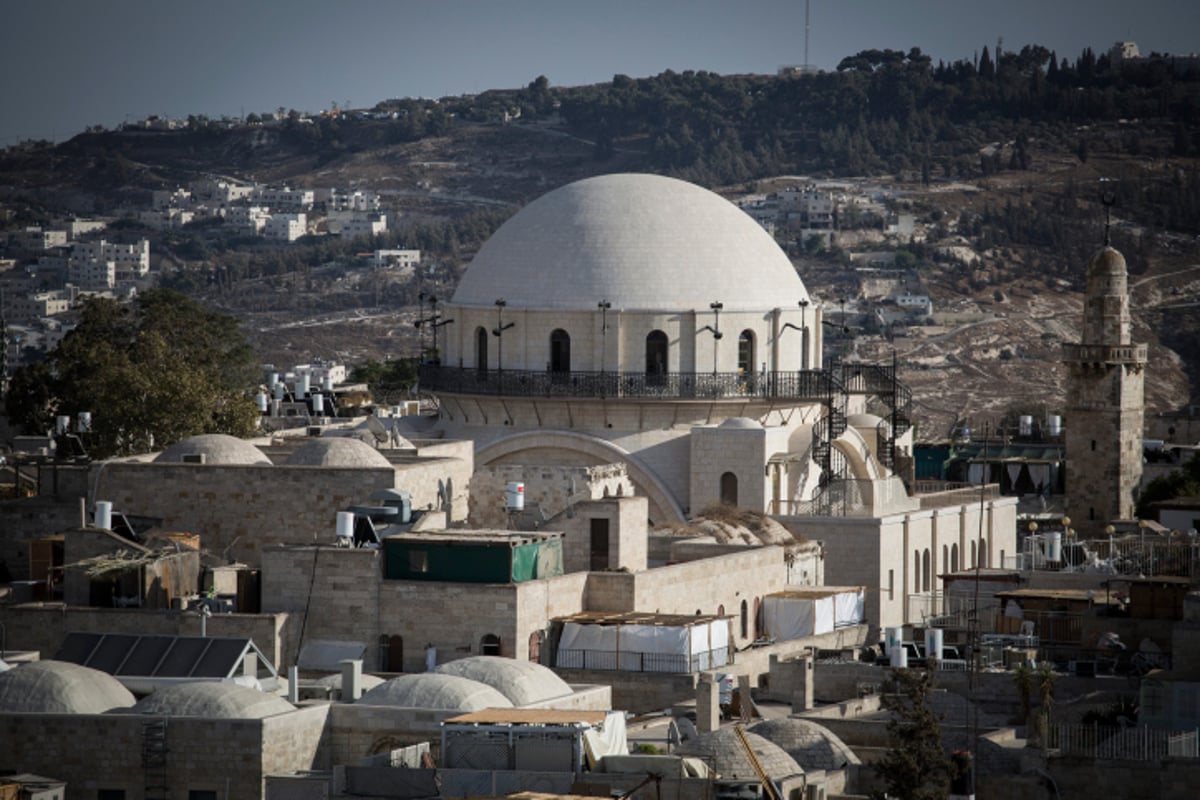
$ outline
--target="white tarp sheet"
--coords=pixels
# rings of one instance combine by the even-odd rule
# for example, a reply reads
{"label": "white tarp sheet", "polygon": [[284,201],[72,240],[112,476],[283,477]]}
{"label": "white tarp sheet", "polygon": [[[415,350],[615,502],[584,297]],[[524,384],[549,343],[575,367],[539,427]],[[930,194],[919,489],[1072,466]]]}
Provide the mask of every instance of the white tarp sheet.
{"label": "white tarp sheet", "polygon": [[835,597],[835,627],[842,627],[859,624],[864,621],[865,611],[864,591],[860,589],[855,591],[840,592]]}
{"label": "white tarp sheet", "polygon": [[616,669],[630,671],[687,672],[714,668],[728,663],[728,620],[721,619],[686,625],[602,625],[566,622],[560,637],[555,665],[562,668]]}
{"label": "white tarp sheet", "polygon": [[863,619],[864,609],[864,596],[861,588],[819,597],[799,597],[784,595],[768,596],[763,599],[764,625],[768,636],[777,640],[792,640],[831,632],[838,627],[860,623]]}
{"label": "white tarp sheet", "polygon": [[595,768],[597,761],[606,756],[625,756],[629,754],[626,723],[624,712],[609,711],[599,731],[594,726],[583,731],[583,739],[586,758],[589,768]]}

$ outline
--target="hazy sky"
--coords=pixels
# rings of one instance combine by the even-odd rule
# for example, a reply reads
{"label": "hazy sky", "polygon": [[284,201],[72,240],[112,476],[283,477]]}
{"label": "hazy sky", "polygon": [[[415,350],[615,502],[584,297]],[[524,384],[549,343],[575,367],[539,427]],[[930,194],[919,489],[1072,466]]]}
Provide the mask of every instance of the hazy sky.
{"label": "hazy sky", "polygon": [[[609,81],[615,73],[641,78],[667,69],[773,73],[780,65],[804,63],[805,0],[295,0],[0,0],[0,146],[26,138],[65,139],[91,124],[114,125],[153,114],[231,116],[283,107],[314,111],[347,101],[360,108],[390,97],[434,97],[524,85],[543,73],[554,86]],[[1185,53],[1200,49],[1200,2],[1185,0],[811,0],[809,63],[831,70],[842,57],[866,48],[921,49],[936,59],[969,58],[1002,36],[1006,48],[1037,42],[1073,59],[1086,45],[1100,51],[1118,40],[1135,40],[1142,51]]]}

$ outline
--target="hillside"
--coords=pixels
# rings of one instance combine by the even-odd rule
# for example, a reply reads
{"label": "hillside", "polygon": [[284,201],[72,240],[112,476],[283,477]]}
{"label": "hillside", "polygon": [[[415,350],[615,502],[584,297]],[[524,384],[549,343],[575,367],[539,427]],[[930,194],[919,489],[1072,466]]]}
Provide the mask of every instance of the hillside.
{"label": "hillside", "polygon": [[[815,254],[792,238],[781,241],[831,319],[845,298],[854,340],[843,344],[863,357],[897,359],[915,394],[922,433],[940,437],[965,418],[982,419],[1014,408],[1054,410],[1063,394],[1059,347],[1077,336],[1084,263],[1103,239],[1103,196],[1113,201],[1112,240],[1130,261],[1138,339],[1152,343],[1147,402],[1153,411],[1180,407],[1200,382],[1200,260],[1195,239],[1200,230],[1200,74],[1158,69],[1152,62],[1118,73],[1101,56],[1068,61],[1027,48],[986,65],[931,65],[918,52],[874,51],[848,59],[840,72],[794,78],[674,73],[589,87],[552,88],[536,81],[525,90],[432,101],[387,101],[375,113],[226,125],[196,119],[185,130],[89,132],[56,147],[29,145],[0,152],[0,196],[10,229],[70,213],[121,217],[147,201],[151,189],[174,189],[203,174],[298,187],[345,186],[376,190],[403,223],[379,242],[341,242],[320,235],[283,247],[235,238],[209,226],[154,233],[127,221],[116,226],[120,236],[151,236],[156,268],[167,282],[241,318],[263,361],[286,365],[321,356],[354,362],[415,354],[418,293],[447,297],[479,244],[514,210],[548,190],[589,175],[620,171],[659,171],[708,185],[734,200],[798,183],[784,176],[841,177],[850,187],[883,186],[887,214],[912,213],[918,233],[891,237],[867,224],[839,230],[835,248]],[[869,317],[880,298],[847,258],[850,252],[876,249],[904,251],[909,278],[935,302],[935,323],[877,332]],[[384,275],[357,267],[352,255],[373,245],[420,247],[433,268],[416,275]]]}

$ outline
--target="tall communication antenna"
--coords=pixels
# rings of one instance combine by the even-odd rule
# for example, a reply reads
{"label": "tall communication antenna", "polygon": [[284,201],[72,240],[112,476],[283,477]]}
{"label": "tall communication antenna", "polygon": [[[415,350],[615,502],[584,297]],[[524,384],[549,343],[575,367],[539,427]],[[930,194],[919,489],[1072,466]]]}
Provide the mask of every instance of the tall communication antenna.
{"label": "tall communication antenna", "polygon": [[809,21],[810,17],[809,13],[811,0],[806,0],[805,17],[804,59],[804,72],[808,72],[810,67],[809,56],[809,40],[810,26]]}

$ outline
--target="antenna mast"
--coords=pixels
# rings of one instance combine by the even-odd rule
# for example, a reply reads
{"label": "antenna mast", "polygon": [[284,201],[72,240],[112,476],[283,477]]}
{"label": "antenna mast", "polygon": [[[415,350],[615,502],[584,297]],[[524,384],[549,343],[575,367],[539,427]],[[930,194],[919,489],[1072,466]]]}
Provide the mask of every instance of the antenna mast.
{"label": "antenna mast", "polygon": [[811,0],[806,0],[805,17],[804,61],[804,72],[809,72],[809,35],[810,31],[809,16],[810,4]]}

